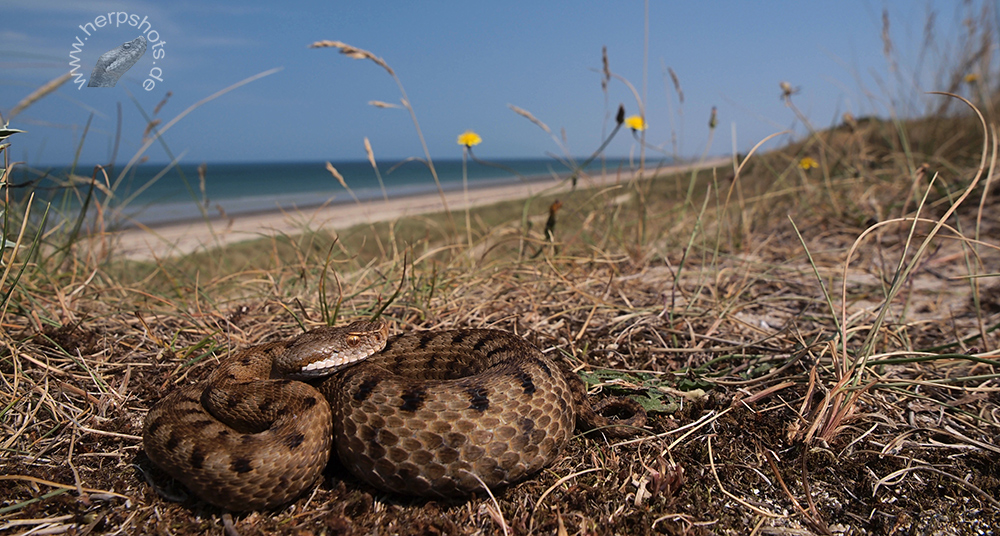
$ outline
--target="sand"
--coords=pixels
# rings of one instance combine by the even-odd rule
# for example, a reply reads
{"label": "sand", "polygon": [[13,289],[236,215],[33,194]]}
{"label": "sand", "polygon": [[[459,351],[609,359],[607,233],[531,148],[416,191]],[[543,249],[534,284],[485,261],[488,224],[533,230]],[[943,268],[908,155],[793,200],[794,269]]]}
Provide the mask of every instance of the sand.
{"label": "sand", "polygon": [[[278,207],[269,212],[225,218],[221,217],[152,227],[133,228],[113,233],[112,238],[117,257],[134,260],[149,260],[187,254],[196,251],[253,239],[283,235],[296,235],[308,229],[342,230],[357,225],[440,211],[444,208],[440,193],[431,193],[368,201],[335,204],[305,209],[293,207]],[[454,211],[543,194],[556,194],[570,190],[570,184],[552,180],[471,188],[467,191],[448,191],[443,194],[449,208]],[[631,180],[633,174],[587,175],[581,178],[578,187],[606,186]],[[659,175],[688,171],[692,169],[718,167],[730,163],[730,158],[721,158],[694,164],[688,164],[661,168],[655,172]],[[647,171],[646,176],[651,176],[653,172]]]}

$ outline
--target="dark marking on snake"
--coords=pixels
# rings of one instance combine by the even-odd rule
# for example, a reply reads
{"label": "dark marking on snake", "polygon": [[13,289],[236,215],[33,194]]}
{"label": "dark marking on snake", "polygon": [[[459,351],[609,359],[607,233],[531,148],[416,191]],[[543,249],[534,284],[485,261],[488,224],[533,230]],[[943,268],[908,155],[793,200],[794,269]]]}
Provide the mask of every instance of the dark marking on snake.
{"label": "dark marking on snake", "polygon": [[494,358],[497,354],[501,354],[506,352],[510,349],[505,346],[499,346],[488,351],[485,355],[488,361],[492,362]]}
{"label": "dark marking on snake", "polygon": [[201,469],[203,466],[205,455],[201,448],[199,446],[195,445],[192,450],[189,461],[192,467],[199,469]]}
{"label": "dark marking on snake", "polygon": [[489,344],[489,340],[482,336],[473,346],[471,352],[474,353],[481,353],[484,347],[485,347]]}
{"label": "dark marking on snake", "polygon": [[415,388],[403,392],[401,396],[403,403],[400,407],[401,410],[411,412],[415,412],[423,406],[427,394],[425,390],[419,388]]}
{"label": "dark marking on snake", "polygon": [[200,430],[205,428],[214,424],[214,421],[205,419],[200,420],[189,422],[188,425],[193,429]]}
{"label": "dark marking on snake", "polygon": [[[206,408],[209,408],[213,406],[211,398],[211,395],[214,389],[213,385],[208,385],[201,393],[200,400],[196,401],[192,401]],[[189,408],[192,409],[198,409],[196,408]]]}
{"label": "dark marking on snake", "polygon": [[521,430],[522,434],[527,435],[531,433],[534,429],[535,425],[534,420],[525,417],[521,417],[517,419],[518,425]]}
{"label": "dark marking on snake", "polygon": [[376,378],[372,378],[362,382],[359,386],[357,392],[354,393],[353,398],[358,401],[364,401],[369,397],[375,388],[379,384],[380,380]]}
{"label": "dark marking on snake", "polygon": [[489,399],[487,390],[481,386],[475,386],[465,389],[470,398],[470,409],[473,409],[482,412],[489,408]]}
{"label": "dark marking on snake", "polygon": [[236,457],[232,462],[230,466],[233,471],[240,474],[251,472],[253,469],[251,466],[251,460],[247,458],[241,457]]}
{"label": "dark marking on snake", "polygon": [[293,450],[298,447],[304,442],[305,438],[304,434],[297,432],[288,436],[285,441],[289,448]]}
{"label": "dark marking on snake", "polygon": [[168,439],[165,444],[166,449],[170,451],[176,450],[180,443],[180,439],[172,430]]}
{"label": "dark marking on snake", "polygon": [[148,427],[147,432],[151,435],[155,434],[164,423],[163,419],[158,419],[150,423]]}
{"label": "dark marking on snake", "polygon": [[552,373],[550,369],[546,363],[542,360],[537,358],[533,361],[540,366],[547,375],[547,376],[551,378],[552,377]]}
{"label": "dark marking on snake", "polygon": [[530,373],[520,367],[515,367],[515,371],[512,375],[518,380],[520,381],[524,394],[531,395],[536,391],[536,387]]}
{"label": "dark marking on snake", "polygon": [[424,350],[437,338],[433,332],[426,332],[421,336],[417,345],[418,349]]}

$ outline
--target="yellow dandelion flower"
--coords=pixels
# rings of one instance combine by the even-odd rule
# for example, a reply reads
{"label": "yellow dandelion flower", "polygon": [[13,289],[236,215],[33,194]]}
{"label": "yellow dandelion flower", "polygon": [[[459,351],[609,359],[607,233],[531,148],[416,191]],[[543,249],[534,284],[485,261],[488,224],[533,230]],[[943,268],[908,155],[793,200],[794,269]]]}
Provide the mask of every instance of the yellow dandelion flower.
{"label": "yellow dandelion flower", "polygon": [[458,136],[457,143],[466,147],[470,148],[481,143],[482,139],[478,134],[471,130],[468,130],[462,134]]}
{"label": "yellow dandelion flower", "polygon": [[806,170],[819,167],[819,163],[811,157],[808,156],[801,159],[798,164],[801,169]]}
{"label": "yellow dandelion flower", "polygon": [[967,74],[964,78],[964,82],[968,84],[976,83],[979,79],[979,75],[976,73],[969,73],[971,74]]}
{"label": "yellow dandelion flower", "polygon": [[637,115],[627,117],[623,122],[634,131],[644,131],[647,127],[645,120],[641,116]]}

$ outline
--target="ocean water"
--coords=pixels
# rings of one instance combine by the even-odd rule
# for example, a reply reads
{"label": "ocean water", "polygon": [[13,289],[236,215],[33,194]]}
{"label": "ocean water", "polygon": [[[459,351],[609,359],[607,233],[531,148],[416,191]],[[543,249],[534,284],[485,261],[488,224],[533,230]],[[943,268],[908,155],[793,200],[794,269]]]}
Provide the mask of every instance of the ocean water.
{"label": "ocean water", "polygon": [[[328,203],[353,203],[354,199],[327,170],[325,162],[276,163],[207,163],[204,182],[199,181],[198,164],[181,164],[168,169],[166,165],[138,165],[124,176],[119,176],[120,169],[110,176],[114,194],[108,206],[113,212],[104,216],[127,226],[137,224],[156,225],[199,218],[203,207],[211,216],[219,215],[219,206],[228,216],[242,215],[282,209],[305,209]],[[508,169],[468,162],[467,174],[469,187],[530,181],[552,181],[572,171],[554,159],[507,159],[490,162]],[[379,164],[386,195],[391,198],[437,191],[428,166],[418,160]],[[333,163],[355,195],[361,200],[382,199],[383,190],[373,169],[367,161]],[[70,214],[87,188],[77,186],[75,192],[59,186],[68,169],[46,169],[36,191]],[[444,190],[462,189],[462,160],[438,160],[434,164]],[[76,175],[89,175],[94,167],[77,166]],[[39,175],[23,172],[15,181],[29,181]],[[601,171],[601,162],[593,162],[586,171]],[[109,197],[103,192],[97,192],[94,198],[102,203]],[[612,172],[619,166],[617,161],[609,161],[605,164]]]}

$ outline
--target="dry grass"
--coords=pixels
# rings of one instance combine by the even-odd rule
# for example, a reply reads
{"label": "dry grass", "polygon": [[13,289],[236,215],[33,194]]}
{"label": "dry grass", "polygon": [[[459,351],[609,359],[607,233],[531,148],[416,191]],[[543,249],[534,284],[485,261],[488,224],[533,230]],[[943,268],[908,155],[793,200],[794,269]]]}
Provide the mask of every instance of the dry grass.
{"label": "dry grass", "polygon": [[[894,158],[854,176],[848,163],[805,171],[796,166],[808,143],[758,157],[738,178],[705,172],[598,191],[583,189],[563,198],[552,244],[541,233],[549,199],[473,211],[473,245],[442,216],[355,228],[332,240],[325,231],[246,247],[272,250],[251,270],[211,261],[208,254],[178,263],[128,266],[38,263],[17,283],[4,323],[0,526],[11,531],[191,534],[219,530],[223,514],[196,501],[168,502],[184,492],[154,469],[141,451],[140,426],[147,407],[175,386],[203,378],[228,349],[297,333],[312,326],[370,315],[403,288],[384,312],[403,330],[489,325],[522,333],[584,374],[597,390],[631,394],[656,411],[644,435],[614,444],[593,436],[574,438],[563,457],[536,478],[497,495],[447,503],[405,499],[375,492],[333,466],[315,492],[280,511],[248,514],[233,521],[239,533],[654,533],[744,533],[749,526],[768,533],[879,533],[983,530],[1000,523],[996,362],[1000,289],[986,267],[997,265],[996,195],[977,185],[969,202],[955,206],[976,169],[953,162],[931,186],[932,168],[913,175]],[[836,128],[822,142],[844,162],[871,154],[876,136],[857,132],[838,141]],[[957,232],[934,237],[905,280],[892,280],[915,247],[953,207],[946,223]],[[640,223],[636,216],[640,188],[651,217]],[[520,223],[522,209],[533,216],[530,230]],[[869,234],[849,259],[852,244],[865,232]],[[928,223],[911,224],[918,208]],[[924,158],[911,164],[941,165]]]}

